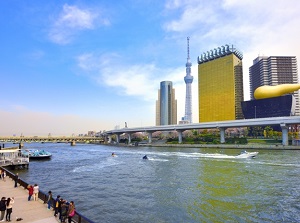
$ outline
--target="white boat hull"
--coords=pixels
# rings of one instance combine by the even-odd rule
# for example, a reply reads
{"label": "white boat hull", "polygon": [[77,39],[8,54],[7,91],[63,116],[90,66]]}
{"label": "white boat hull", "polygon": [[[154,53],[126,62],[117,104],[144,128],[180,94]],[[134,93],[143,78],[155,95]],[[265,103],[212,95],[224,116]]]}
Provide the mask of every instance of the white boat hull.
{"label": "white boat hull", "polygon": [[257,156],[258,152],[246,152],[242,153],[239,155],[235,157],[237,158],[255,158]]}

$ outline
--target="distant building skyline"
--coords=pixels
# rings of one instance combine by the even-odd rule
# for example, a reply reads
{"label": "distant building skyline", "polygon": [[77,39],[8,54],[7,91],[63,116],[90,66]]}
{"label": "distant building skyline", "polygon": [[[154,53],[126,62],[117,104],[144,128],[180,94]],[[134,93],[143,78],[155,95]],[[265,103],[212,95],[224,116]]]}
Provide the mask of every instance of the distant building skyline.
{"label": "distant building skyline", "polygon": [[156,102],[156,126],[161,125],[166,125],[177,124],[177,101],[175,98],[175,90],[171,81],[164,81],[160,82],[160,88],[158,91],[158,99]]}
{"label": "distant building skyline", "polygon": [[186,71],[186,75],[184,78],[184,80],[186,84],[186,89],[185,108],[185,114],[184,119],[186,122],[187,123],[192,123],[192,87],[193,77],[191,74],[191,68],[192,64],[190,60],[189,45],[189,41],[190,37],[187,37],[187,56]]}
{"label": "distant building skyline", "polygon": [[242,61],[243,57],[242,53],[233,46],[225,45],[213,50],[210,50],[198,57],[198,89],[199,111],[199,122],[204,122],[230,120],[241,119],[243,118],[241,103],[244,99],[243,88],[243,70]]}
{"label": "distant building skyline", "polygon": [[[260,56],[253,60],[253,65],[249,69],[250,100],[254,100],[254,91],[259,87],[264,85],[268,85],[273,86],[281,84],[298,84],[297,60],[295,56]],[[295,91],[293,94],[296,100],[295,115],[300,115],[299,95],[299,91]]]}

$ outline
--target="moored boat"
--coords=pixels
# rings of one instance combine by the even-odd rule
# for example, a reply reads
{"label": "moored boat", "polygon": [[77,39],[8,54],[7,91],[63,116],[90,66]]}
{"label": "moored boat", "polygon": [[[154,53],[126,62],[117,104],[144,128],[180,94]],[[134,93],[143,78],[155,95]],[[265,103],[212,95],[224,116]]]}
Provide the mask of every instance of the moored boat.
{"label": "moored boat", "polygon": [[30,159],[47,159],[51,158],[52,154],[50,152],[43,150],[31,150],[25,149],[27,150],[22,150],[22,155],[27,156],[29,156]]}

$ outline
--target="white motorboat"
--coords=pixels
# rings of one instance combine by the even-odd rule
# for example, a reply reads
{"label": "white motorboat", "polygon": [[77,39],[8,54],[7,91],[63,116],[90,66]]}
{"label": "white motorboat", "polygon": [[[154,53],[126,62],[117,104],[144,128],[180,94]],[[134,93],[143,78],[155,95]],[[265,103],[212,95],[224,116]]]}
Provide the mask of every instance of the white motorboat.
{"label": "white motorboat", "polygon": [[258,153],[259,152],[251,152],[243,151],[237,156],[235,157],[238,158],[255,158]]}
{"label": "white motorboat", "polygon": [[31,159],[47,159],[51,158],[52,154],[51,153],[44,150],[32,150],[26,149],[21,151],[22,155],[27,157],[27,156]]}

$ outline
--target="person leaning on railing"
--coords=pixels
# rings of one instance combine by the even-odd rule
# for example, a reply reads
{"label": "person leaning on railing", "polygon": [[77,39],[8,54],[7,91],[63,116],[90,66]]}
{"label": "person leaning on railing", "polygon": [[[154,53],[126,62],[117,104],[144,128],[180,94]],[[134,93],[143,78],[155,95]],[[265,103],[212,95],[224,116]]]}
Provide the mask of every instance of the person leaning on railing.
{"label": "person leaning on railing", "polygon": [[14,187],[17,187],[17,185],[19,178],[18,173],[16,173],[14,177],[15,184]]}
{"label": "person leaning on railing", "polygon": [[75,214],[75,208],[74,201],[71,201],[69,205],[68,212],[68,223],[71,223],[72,222],[72,218]]}

